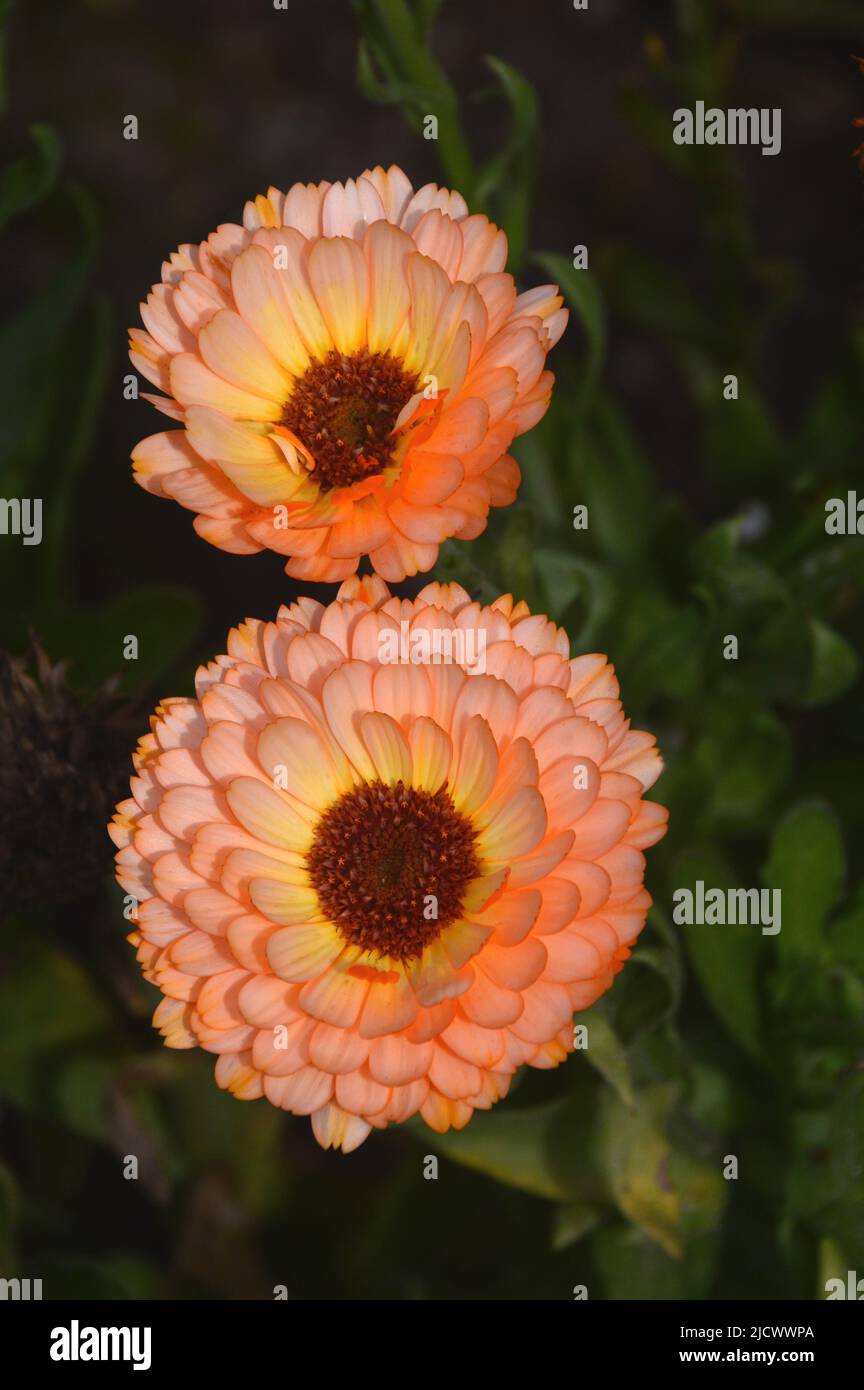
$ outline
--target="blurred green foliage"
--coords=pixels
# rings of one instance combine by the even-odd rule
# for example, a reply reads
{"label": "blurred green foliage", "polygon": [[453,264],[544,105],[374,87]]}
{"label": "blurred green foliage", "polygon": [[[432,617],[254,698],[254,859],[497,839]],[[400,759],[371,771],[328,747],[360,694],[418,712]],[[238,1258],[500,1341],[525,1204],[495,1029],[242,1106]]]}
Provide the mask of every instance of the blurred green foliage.
{"label": "blurred green foliage", "polygon": [[[0,1061],[0,1098],[20,1174],[0,1166],[0,1258],[79,1296],[270,1296],[275,1282],[301,1297],[568,1297],[574,1283],[608,1298],[822,1297],[825,1279],[864,1267],[864,907],[860,648],[864,605],[863,539],[825,534],[825,503],[859,483],[864,429],[860,398],[864,334],[853,326],[790,436],[762,388],[765,336],[801,292],[801,268],[760,254],[733,150],[684,150],[669,141],[667,106],[699,97],[723,105],[733,75],[739,30],[714,28],[714,7],[681,0],[675,49],[647,44],[653,79],[621,94],[635,132],[689,189],[706,276],[698,299],[676,270],[625,245],[591,248],[592,269],[577,270],[560,248],[528,254],[539,98],[516,69],[490,56],[488,93],[509,111],[510,131],[485,165],[470,151],[462,102],[432,49],[439,0],[357,0],[359,85],[370,100],[393,104],[417,130],[435,112],[443,177],[509,230],[513,270],[542,271],[562,286],[573,320],[554,362],[559,384],[544,422],[514,446],[525,476],[520,497],[475,543],[445,545],[436,575],[461,581],[481,600],[509,589],[568,628],[574,651],[605,650],[615,662],[633,724],[656,732],[668,766],[655,794],[672,811],[668,837],[648,856],[654,907],[634,955],[609,995],[588,1012],[589,1046],[556,1072],[520,1076],[510,1098],[460,1132],[437,1137],[418,1123],[373,1139],[352,1158],[318,1154],[305,1128],[262,1104],[240,1105],[214,1088],[209,1057],[159,1051],[146,1024],[154,1002],[118,941],[119,895],[106,881],[100,935],[72,941],[58,913],[6,923],[0,1014],[13,1047]],[[4,591],[28,584],[33,604],[4,614],[3,644],[21,650],[29,624],[66,657],[85,694],[116,669],[115,634],[146,631],[159,654],[146,679],[168,677],[195,639],[199,601],[180,590],[135,590],[90,612],[72,598],[65,539],[98,428],[110,318],[92,283],[98,232],[88,194],[63,176],[58,137],[36,126],[30,147],[0,176],[0,226],[50,207],[68,219],[67,258],[49,284],[25,298],[0,331],[0,419],[4,493],[51,497],[51,523],[36,566],[21,548],[0,550]],[[706,529],[678,494],[664,490],[604,372],[609,316],[648,335],[676,360],[681,397],[667,404],[693,421],[692,470],[708,489],[714,520]],[[672,924],[672,892],[702,879],[707,885],[782,888],[783,931]],[[764,0],[746,8],[751,23],[851,25],[855,4]],[[117,1184],[116,1167],[126,1153],[141,1155],[142,1182]],[[425,1153],[442,1160],[437,1184],[419,1180]],[[335,1256],[297,1270],[297,1253],[324,1249]],[[738,401],[723,399],[723,376],[739,375]],[[738,660],[723,659],[727,636],[738,638]],[[588,506],[588,529],[573,527],[578,506]],[[723,1178],[730,1155],[738,1159],[737,1181]],[[85,1214],[102,1210],[102,1238]],[[63,449],[51,449],[62,416]]]}

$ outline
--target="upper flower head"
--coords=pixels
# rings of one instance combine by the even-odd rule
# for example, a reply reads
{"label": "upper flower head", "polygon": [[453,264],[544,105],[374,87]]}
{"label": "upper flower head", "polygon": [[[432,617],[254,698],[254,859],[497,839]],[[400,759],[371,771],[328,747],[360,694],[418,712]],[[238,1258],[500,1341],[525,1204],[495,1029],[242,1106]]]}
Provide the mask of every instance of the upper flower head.
{"label": "upper flower head", "polygon": [[268,623],[250,620],[229,635],[228,652],[198,673],[197,698],[164,701],[138,749],[131,793],[112,823],[119,881],[140,903],[133,937],[146,976],[165,995],[153,1018],[170,1047],[200,1047],[218,1055],[216,1081],[242,1099],[260,1098],[311,1119],[319,1143],[351,1149],[376,1129],[419,1113],[435,1131],[460,1126],[504,1095],[519,1066],[554,1067],[573,1047],[571,1017],[607,990],[643,925],[651,900],[643,887],[644,849],[664,834],[666,812],[642,796],[662,768],[652,735],[632,731],[621,707],[614,671],[602,655],[570,657],[566,633],[508,597],[482,609],[457,585],[430,584],[413,603],[391,598],[382,580],[354,578],[328,607],[303,598]]}
{"label": "upper flower head", "polygon": [[513,439],[543,417],[554,378],[543,367],[568,318],[555,286],[518,294],[506,266],[507,236],[483,215],[470,215],[462,196],[430,184],[416,191],[396,166],[368,171],[345,184],[294,185],[286,195],[275,189],[246,205],[243,227],[225,223],[199,245],[182,245],[163,266],[162,279],[141,307],[145,329],[130,332],[132,363],[167,395],[147,397],[184,427],[143,439],[133,454],[136,480],[151,492],[172,497],[196,513],[195,528],[207,541],[238,554],[269,548],[288,556],[287,573],[314,581],[339,581],[354,573],[363,554],[391,582],[433,567],[439,543],[450,535],[470,540],[484,529],[490,507],[511,503],[519,486],[519,468],[507,452]]}

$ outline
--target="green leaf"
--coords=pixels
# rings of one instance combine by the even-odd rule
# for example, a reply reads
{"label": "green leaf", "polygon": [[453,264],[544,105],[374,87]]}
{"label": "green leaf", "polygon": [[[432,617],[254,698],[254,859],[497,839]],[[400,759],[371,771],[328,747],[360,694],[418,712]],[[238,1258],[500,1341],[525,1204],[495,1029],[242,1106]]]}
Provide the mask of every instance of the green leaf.
{"label": "green leaf", "polygon": [[861,1156],[864,1151],[864,1078],[857,1074],[845,1078],[828,1110],[799,1118],[795,1160],[787,1176],[786,1204],[789,1215],[806,1223],[808,1229],[832,1240],[841,1247],[848,1260],[843,1271],[864,1266],[864,1204],[861,1200]]}
{"label": "green leaf", "polygon": [[64,337],[80,306],[95,254],[96,224],[92,201],[74,184],[66,190],[73,205],[72,211],[58,207],[58,214],[69,218],[67,237],[71,240],[74,252],[53,278],[0,328],[0,455],[5,495],[40,495],[32,486],[36,464],[56,453],[48,442],[57,438],[57,371]]}
{"label": "green leaf", "polygon": [[722,1067],[691,1058],[688,1083],[687,1110],[702,1128],[723,1134],[733,1130],[742,1120],[742,1093],[735,1089],[732,1079]]}
{"label": "green leaf", "polygon": [[0,232],[4,229],[14,218],[39,203],[51,189],[55,181],[60,159],[60,146],[58,138],[50,127],[38,124],[29,127],[34,148],[6,168],[0,176]]}
{"label": "green leaf", "polygon": [[508,590],[526,601],[533,612],[539,611],[541,600],[535,568],[535,547],[536,523],[532,513],[522,506],[518,505],[510,508],[504,530],[496,550],[499,571],[507,584]]}
{"label": "green leaf", "polygon": [[419,38],[421,42],[426,41],[432,26],[443,4],[443,0],[415,0],[415,16]]}
{"label": "green leaf", "polygon": [[362,38],[358,41],[356,72],[356,82],[361,93],[369,102],[385,104],[395,99],[392,90],[392,84],[379,78],[375,70],[368,43]]}
{"label": "green leaf", "polygon": [[802,702],[805,707],[812,708],[827,704],[837,699],[851,687],[860,675],[861,663],[858,654],[846,638],[814,617],[809,624],[812,649],[812,664],[808,688]]}
{"label": "green leaf", "polygon": [[777,427],[752,378],[740,367],[735,374],[738,378],[738,398],[729,400],[723,398],[723,389],[727,369],[718,367],[713,360],[704,363],[697,369],[698,359],[690,358],[687,374],[695,397],[707,415],[704,445],[706,470],[726,494],[733,492],[739,494],[742,488],[754,485],[756,480],[770,475],[782,465],[784,450]]}
{"label": "green leaf", "polygon": [[[619,1033],[625,1035],[631,1047],[635,1040],[655,1031],[674,1019],[680,1006],[683,983],[683,974],[680,939],[657,904],[650,909],[648,920],[649,930],[639,941],[632,957],[632,964],[635,969],[648,969],[662,981],[663,991],[659,1004],[655,1009],[646,1008],[636,1011],[636,1027],[631,1031],[624,1032],[623,1025],[624,1020],[616,1004],[615,1015]],[[649,1004],[651,992],[646,989],[646,981],[633,979],[627,985],[631,998],[627,1014],[632,1014],[636,995],[641,1004]],[[623,981],[617,985],[617,997],[624,1003]],[[661,938],[661,944],[650,944],[656,935]]]}
{"label": "green leaf", "polygon": [[75,382],[76,394],[74,413],[70,417],[68,436],[60,465],[53,467],[51,476],[41,484],[46,495],[47,518],[45,526],[43,588],[49,592],[63,589],[70,535],[73,529],[74,506],[80,495],[79,479],[91,453],[108,378],[111,354],[111,316],[106,296],[97,296],[88,306],[82,322],[76,323],[75,332],[85,358],[80,379]]}
{"label": "green leaf", "polygon": [[632,1109],[625,1106],[613,1092],[607,1090],[602,1094],[595,1140],[598,1168],[608,1180],[613,1198],[622,1213],[656,1242],[669,1255],[677,1259],[682,1254],[679,1199],[671,1184],[668,1163],[671,1150],[662,1128],[662,1122],[671,1097],[669,1087],[650,1087],[640,1094],[638,1106]]}
{"label": "green leaf", "polygon": [[487,55],[486,62],[493,73],[510,107],[511,119],[510,129],[501,149],[479,172],[473,198],[479,206],[490,206],[495,214],[495,218],[507,232],[511,269],[518,270],[524,260],[531,209],[531,196],[537,168],[537,151],[540,123],[538,98],[531,83],[513,67],[497,57]]}
{"label": "green leaf", "polygon": [[480,603],[491,604],[500,596],[501,590],[478,565],[479,548],[476,542],[471,548],[459,542],[446,539],[439,548],[439,555],[435,570],[437,579],[441,582],[458,582]]}
{"label": "green leaf", "polygon": [[72,1131],[96,1142],[106,1142],[106,1110],[110,1088],[118,1070],[118,1059],[86,1054],[70,1057],[58,1070],[52,1088],[52,1112]]}
{"label": "green leaf", "polygon": [[559,527],[566,515],[565,506],[559,492],[560,475],[553,464],[549,449],[544,446],[541,430],[535,428],[513,443],[511,452],[519,464],[522,475],[520,497],[528,506],[540,523],[555,528]]}
{"label": "green leaf", "polygon": [[826,925],[828,915],[839,899],[845,874],[845,854],[840,826],[831,808],[823,803],[812,802],[799,804],[783,819],[773,836],[769,858],[762,875],[765,888],[781,890],[782,925],[776,942],[782,957],[803,957],[815,961],[825,960],[827,950]]}
{"label": "green leaf", "polygon": [[501,154],[478,177],[477,194],[479,201],[498,191],[496,179],[503,170],[525,160],[533,154],[539,131],[539,104],[535,88],[515,67],[492,55],[486,55],[486,63],[494,75],[510,107],[512,124]]}
{"label": "green leaf", "polygon": [[709,789],[711,814],[720,822],[739,827],[742,822],[759,818],[770,806],[786,778],[791,761],[790,737],[787,728],[769,709],[746,697],[730,694],[708,707],[702,719],[703,731],[691,755],[693,764],[703,771]]}
{"label": "green leaf", "polygon": [[839,1244],[829,1237],[823,1237],[819,1243],[819,1269],[816,1286],[816,1297],[820,1298],[824,1296],[829,1280],[840,1279],[845,1288],[847,1283],[849,1264],[849,1257],[843,1253]]}
{"label": "green leaf", "polygon": [[593,1230],[603,1218],[604,1211],[600,1205],[583,1202],[576,1202],[559,1207],[556,1213],[553,1229],[552,1246],[555,1251],[561,1251],[577,1243]]}
{"label": "green leaf", "polygon": [[829,939],[833,953],[842,961],[856,970],[864,979],[864,883],[858,888],[847,908],[832,925],[829,931]]}
{"label": "green leaf", "polygon": [[670,113],[667,103],[660,104],[642,88],[630,83],[626,83],[621,86],[620,102],[622,111],[637,138],[679,175],[696,174],[694,147],[676,144],[670,135]]}
{"label": "green leaf", "polygon": [[615,610],[616,590],[615,580],[607,568],[595,562],[562,552],[538,548],[534,557],[537,571],[545,587],[548,602],[546,610],[560,621],[573,603],[579,602],[579,613],[575,622],[569,624],[570,636],[576,648],[592,650],[609,623]]}
{"label": "green leaf", "polygon": [[640,941],[625,972],[616,980],[612,1002],[616,1031],[630,1052],[632,1064],[637,1057],[642,1063],[647,1055],[646,1047],[660,1037],[663,1047],[675,1037],[670,1027],[676,1011],[676,981],[679,971],[673,963],[674,954],[662,948],[642,945]]}
{"label": "green leaf", "polygon": [[622,422],[614,420],[610,409],[603,421],[590,431],[574,431],[568,470],[575,498],[588,505],[588,532],[603,555],[622,569],[629,568],[638,569],[643,585],[650,579],[650,561],[647,557],[653,531],[653,497],[650,479],[637,454],[620,449]]}
{"label": "green leaf", "polygon": [[742,685],[760,700],[765,702],[800,705],[808,681],[811,661],[811,644],[807,619],[800,607],[783,605],[765,620],[761,616],[742,615],[741,623],[731,623],[739,637],[739,649],[736,670]]}
{"label": "green leaf", "polygon": [[[759,926],[735,924],[716,925],[691,923],[680,927],[687,955],[708,1001],[731,1034],[755,1056],[762,1055],[759,997],[757,987],[757,970],[762,940]],[[712,846],[692,846],[677,857],[674,864],[672,881],[676,889],[686,888],[695,894],[697,881],[703,881],[706,893],[710,888],[726,889],[739,886],[720,851]]]}
{"label": "green leaf", "polygon": [[692,547],[692,557],[694,568],[705,585],[709,586],[720,606],[778,605],[787,601],[786,586],[780,577],[767,565],[754,556],[741,550],[742,531],[745,523],[745,516],[740,514],[721,522],[696,539]]}
{"label": "green leaf", "polygon": [[405,0],[352,0],[361,33],[358,49],[357,81],[367,99],[398,104],[411,127],[417,129],[426,114],[435,114],[439,120],[436,147],[449,182],[471,201],[475,177],[474,162],[461,129],[456,93],[425,41],[423,8],[414,12]]}
{"label": "green leaf", "polygon": [[638,698],[641,705],[661,695],[683,698],[695,695],[700,689],[707,636],[704,615],[694,606],[669,610],[660,628],[647,628],[630,654],[627,685],[631,690],[631,698]]}
{"label": "green leaf", "polygon": [[717,337],[716,327],[710,315],[685,283],[660,264],[623,246],[617,246],[603,256],[601,279],[609,301],[626,316],[650,333],[682,343],[714,343]]}
{"label": "green leaf", "polygon": [[606,339],[606,321],[603,297],[596,278],[589,269],[577,270],[569,259],[559,253],[538,253],[534,258],[560,287],[584,335],[586,349],[583,378],[576,404],[577,411],[585,411],[597,386],[605,355]]}
{"label": "green leaf", "polygon": [[478,1112],[465,1129],[431,1137],[425,1126],[416,1129],[420,1142],[431,1150],[504,1183],[535,1195],[557,1201],[575,1199],[592,1201],[602,1194],[600,1185],[584,1157],[584,1133],[580,1134],[583,1122],[568,1099],[528,1109],[502,1107],[489,1112]]}
{"label": "green leaf", "polygon": [[[35,611],[34,622],[48,650],[62,652],[70,658],[70,678],[80,689],[94,689],[110,676],[120,674],[119,689],[131,691],[148,688],[170,671],[195,640],[200,626],[201,601],[192,590],[169,584],[153,584],[127,591],[96,609],[65,609],[54,603]],[[138,640],[138,659],[124,659],[124,641],[131,635]]]}
{"label": "green leaf", "polygon": [[601,1002],[588,1011],[580,1014],[575,1022],[588,1028],[586,1045],[580,1052],[614,1089],[624,1104],[632,1107],[635,1103],[632,1077],[626,1049],[614,1029]]}
{"label": "green leaf", "polygon": [[686,1271],[678,1260],[670,1256],[654,1239],[641,1229],[632,1225],[617,1222],[594,1232],[591,1241],[591,1254],[601,1279],[604,1296],[612,1300],[673,1300],[688,1297]]}
{"label": "green leaf", "polygon": [[125,1298],[140,1300],[155,1300],[164,1296],[164,1283],[165,1275],[156,1263],[133,1254],[120,1253],[106,1256],[100,1262],[106,1277],[116,1283],[122,1291]]}
{"label": "green leaf", "polygon": [[15,1040],[14,1048],[6,1048],[0,1056],[0,1093],[21,1104],[34,1104],[42,1098],[36,1087],[40,1061],[47,1057],[63,1057],[72,1044],[101,1032],[109,1020],[107,1008],[80,966],[64,953],[41,942],[29,932],[22,931],[15,952],[14,969],[8,969],[0,979],[0,1013],[9,1037]]}
{"label": "green leaf", "polygon": [[362,42],[358,45],[357,81],[362,94],[369,100],[378,104],[398,104],[415,113],[414,122],[420,119],[420,113],[434,107],[439,99],[439,94],[433,89],[425,88],[415,83],[392,78],[382,80],[376,74],[367,45]]}

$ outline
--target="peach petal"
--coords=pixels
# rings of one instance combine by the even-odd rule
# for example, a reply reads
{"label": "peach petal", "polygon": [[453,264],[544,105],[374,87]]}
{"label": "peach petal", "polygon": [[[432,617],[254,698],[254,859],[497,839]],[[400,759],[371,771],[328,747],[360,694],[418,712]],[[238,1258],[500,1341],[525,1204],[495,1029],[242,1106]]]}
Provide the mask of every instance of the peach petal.
{"label": "peach petal", "polygon": [[504,1053],[505,1044],[503,1032],[499,1029],[488,1029],[469,1022],[459,1011],[441,1035],[441,1040],[454,1054],[484,1071],[495,1066],[500,1060]]}
{"label": "peach petal", "polygon": [[630,814],[626,804],[618,801],[598,799],[574,827],[573,855],[588,860],[597,859],[621,840],[629,824]]}
{"label": "peach petal", "polygon": [[274,254],[262,245],[252,245],[233,262],[231,274],[232,287],[237,306],[244,319],[271,351],[276,359],[291,376],[301,375],[309,365],[309,352],[298,331],[291,310],[291,299],[285,275],[277,269]]}
{"label": "peach petal", "polygon": [[434,1046],[433,1058],[429,1071],[429,1079],[433,1087],[443,1095],[452,1100],[461,1100],[479,1090],[482,1079],[479,1069],[449,1049],[442,1041],[438,1040]]}
{"label": "peach petal", "polygon": [[406,786],[411,785],[413,772],[411,751],[397,723],[388,715],[375,711],[360,715],[360,730],[378,779],[386,785],[395,785],[400,781]]}
{"label": "peach petal", "polygon": [[514,946],[523,940],[538,919],[542,903],[541,893],[536,887],[514,892],[509,891],[498,901],[478,915],[481,924],[494,927],[494,939],[497,944],[505,947]]}
{"label": "peach petal", "polygon": [[359,731],[356,715],[357,711],[365,712],[374,708],[373,693],[373,672],[367,664],[351,660],[327,677],[322,692],[322,701],[330,728],[338,743],[359,774],[367,780],[374,780],[374,765]]}
{"label": "peach petal", "polygon": [[208,887],[187,892],[183,905],[184,912],[194,927],[217,936],[225,936],[230,925],[240,914],[240,909],[236,901],[216,888]]}
{"label": "peach petal", "polygon": [[182,353],[172,358],[170,366],[170,385],[172,393],[180,405],[189,408],[194,406],[211,408],[237,419],[264,422],[277,422],[282,415],[282,403],[278,400],[257,395],[234,386],[209,369],[199,357],[192,353]]}
{"label": "peach petal", "polygon": [[513,1024],[521,1015],[523,1008],[523,995],[498,986],[482,972],[478,971],[470,988],[458,1001],[458,1012],[471,1022],[485,1028],[499,1029]]}
{"label": "peach petal", "polygon": [[285,1020],[259,1029],[252,1045],[252,1060],[257,1069],[274,1078],[294,1075],[308,1065],[308,1042],[315,1022],[304,1016],[296,1017],[289,1012]]}
{"label": "peach petal", "polygon": [[543,798],[537,790],[531,787],[522,787],[479,834],[477,843],[480,853],[492,863],[508,863],[534,850],[542,841],[546,831],[547,819]]}
{"label": "peach petal", "polygon": [[209,1028],[221,1030],[243,1026],[245,1022],[237,1007],[237,999],[240,989],[249,977],[247,973],[240,969],[234,969],[207,977],[196,999],[196,1012],[203,1023]]}
{"label": "peach petal", "polygon": [[265,1094],[272,1103],[297,1115],[310,1115],[324,1106],[333,1095],[333,1077],[311,1066],[307,1066],[288,1076],[267,1075],[263,1082]]}
{"label": "peach petal", "polygon": [[486,801],[496,782],[498,771],[498,754],[496,744],[487,720],[478,714],[467,719],[461,741],[454,750],[454,766],[451,775],[452,798],[456,809],[469,816]]}
{"label": "peach petal", "polygon": [[404,1035],[392,1033],[375,1039],[371,1044],[368,1057],[369,1074],[384,1087],[403,1086],[426,1076],[433,1056],[433,1045],[431,1041],[420,1044],[411,1043]]}
{"label": "peach petal", "polygon": [[265,974],[270,970],[269,960],[266,954],[266,944],[274,930],[273,926],[263,918],[256,914],[246,913],[234,919],[227,928],[226,938],[234,956],[240,965],[248,970]]}
{"label": "peach petal", "polygon": [[503,948],[492,943],[483,953],[479,966],[487,976],[503,988],[519,992],[523,991],[543,974],[547,961],[546,945],[536,937],[530,936],[520,943],[511,947]]}
{"label": "peach petal", "polygon": [[[317,926],[321,919],[321,909],[314,889],[296,883],[281,881],[272,877],[252,878],[248,886],[249,897],[256,908],[266,919],[274,923],[298,929],[306,922]],[[285,970],[289,969],[289,960],[284,942],[280,942],[280,969]],[[273,938],[268,944],[268,956],[273,964]]]}
{"label": "peach petal", "polygon": [[349,975],[338,961],[318,978],[305,984],[299,996],[300,1006],[318,1020],[344,1028],[352,1027],[356,1024],[371,986],[368,982]]}
{"label": "peach petal", "polygon": [[192,444],[199,453],[221,469],[242,494],[264,507],[285,501],[297,485],[297,476],[287,465],[283,456],[266,437],[230,419],[217,410],[195,405],[187,413],[187,427]]}
{"label": "peach petal", "polygon": [[344,1075],[362,1068],[365,1064],[369,1054],[371,1044],[354,1030],[335,1027],[320,1021],[315,1025],[309,1038],[309,1060],[317,1067],[334,1075]]}
{"label": "peach petal", "polygon": [[292,1005],[292,990],[290,985],[272,976],[259,975],[246,979],[239,990],[237,1002],[239,1010],[246,1022],[258,1028],[273,1028],[280,1024],[287,1025],[296,1021],[296,1015]]}
{"label": "peach petal", "polygon": [[175,966],[187,974],[203,976],[219,973],[233,967],[235,963],[229,947],[223,940],[204,932],[190,931],[185,937],[173,943],[170,949],[170,957]]}
{"label": "peach petal", "polygon": [[225,798],[238,823],[255,838],[281,850],[304,853],[311,843],[313,834],[309,809],[300,807],[300,803],[282,791],[258,779],[249,777],[235,777],[226,789]]}
{"label": "peach petal", "polygon": [[371,983],[358,1025],[358,1030],[363,1037],[371,1039],[398,1033],[403,1029],[409,1028],[416,1018],[418,1011],[417,1000],[406,977],[401,974],[397,980],[377,981]]}
{"label": "peach petal", "polygon": [[451,735],[457,744],[464,740],[467,723],[476,713],[481,715],[487,721],[499,750],[509,741],[516,719],[518,707],[514,694],[503,682],[494,677],[482,674],[471,677],[462,687],[454,703],[451,726]]}
{"label": "peach petal", "polygon": [[434,1089],[430,1091],[427,1099],[421,1107],[420,1112],[427,1125],[438,1133],[446,1133],[450,1128],[461,1129],[469,1122],[473,1113],[472,1107],[464,1102],[450,1100]]}
{"label": "peach petal", "polygon": [[413,248],[411,238],[388,222],[380,220],[371,225],[365,237],[363,248],[368,264],[369,297],[367,334],[369,350],[373,352],[383,352],[398,345],[397,336],[407,321],[410,305],[410,295],[405,273],[405,258]]}
{"label": "peach petal", "polygon": [[350,1113],[362,1116],[369,1114],[373,1115],[388,1103],[390,1096],[390,1089],[378,1083],[366,1072],[356,1070],[349,1073],[337,1075],[335,1079],[335,1095],[340,1106]]}
{"label": "peach petal", "polygon": [[320,310],[337,351],[348,354],[358,351],[365,341],[367,321],[368,283],[366,264],[360,247],[347,236],[323,237],[314,243],[308,255],[308,276]]}
{"label": "peach petal", "polygon": [[425,948],[422,955],[407,962],[406,972],[419,1003],[425,1007],[430,1007],[448,999],[456,998],[467,989],[471,980],[452,967],[443,943],[440,938]]}
{"label": "peach petal", "polygon": [[227,1090],[238,1099],[243,1100],[260,1099],[263,1095],[262,1078],[251,1064],[250,1053],[241,1052],[236,1054],[226,1053],[219,1056],[215,1068],[215,1078],[218,1086],[222,1089]]}
{"label": "peach petal", "polygon": [[266,951],[269,962],[276,974],[286,981],[297,982],[315,979],[335,961],[344,948],[344,941],[338,931],[327,922],[304,923],[301,918],[296,924],[275,932],[267,942]]}
{"label": "peach petal", "polygon": [[[278,779],[278,786],[290,792],[293,801],[320,813],[346,789],[345,782],[318,734],[302,719],[288,717],[275,720],[264,729],[258,739],[257,751],[260,765],[271,779]],[[309,813],[299,812],[308,826]]]}
{"label": "peach petal", "polygon": [[510,888],[521,888],[538,882],[559,866],[572,847],[575,833],[571,830],[565,830],[557,834],[547,835],[533,850],[524,854],[511,868],[509,883]]}
{"label": "peach petal", "polygon": [[332,1102],[311,1113],[311,1123],[316,1140],[323,1149],[333,1148],[341,1150],[345,1154],[352,1152],[361,1145],[371,1132],[372,1126],[357,1115],[348,1113]]}

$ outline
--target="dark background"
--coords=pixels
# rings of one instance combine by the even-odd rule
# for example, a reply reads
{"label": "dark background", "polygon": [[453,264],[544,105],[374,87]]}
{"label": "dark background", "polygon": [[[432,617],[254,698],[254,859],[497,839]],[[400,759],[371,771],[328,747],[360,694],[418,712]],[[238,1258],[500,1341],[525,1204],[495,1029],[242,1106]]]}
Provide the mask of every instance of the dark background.
{"label": "dark background", "polygon": [[[520,119],[534,174],[529,250],[560,256],[574,320],[552,364],[560,381],[551,417],[516,450],[527,478],[519,504],[472,547],[445,547],[437,575],[459,577],[484,597],[506,586],[567,624],[576,650],[606,649],[619,668],[627,713],[658,734],[670,767],[655,794],[672,809],[672,832],[648,871],[658,911],[607,1012],[609,1055],[525,1079],[516,1097],[447,1143],[424,1130],[377,1134],[350,1158],[319,1152],[306,1122],[218,1094],[202,1055],[162,1053],[147,1021],[156,1001],[130,959],[103,827],[155,698],[189,691],[196,662],[224,649],[226,629],[248,615],[268,617],[297,590],[277,556],[232,557],[196,538],[189,514],[133,487],[128,455],[140,437],[168,426],[147,403],[124,401],[125,331],[172,248],[202,238],[270,184],[343,179],[377,163],[400,163],[415,184],[444,181],[436,143],[422,140],[398,101],[372,103],[355,80],[358,39],[376,4],[291,0],[283,13],[266,0],[49,0],[13,6],[7,21],[2,166],[22,157],[34,122],[54,128],[63,148],[49,177],[31,169],[25,207],[1,229],[5,327],[0,332],[0,425],[4,494],[46,498],[46,543],[30,549],[0,537],[5,663],[0,690],[0,890],[3,894],[0,1224],[0,1272],[43,1277],[55,1296],[268,1297],[279,1282],[295,1297],[568,1298],[575,1282],[601,1297],[820,1297],[828,1274],[864,1265],[861,833],[862,538],[825,538],[824,501],[860,484],[864,178],[852,158],[864,84],[851,55],[864,47],[864,5],[845,0],[711,0],[674,4],[611,0],[574,13],[570,0],[452,0],[441,7],[429,41],[454,90],[478,166],[510,149],[511,181],[520,179]],[[785,942],[706,939],[668,925],[673,887],[729,874],[729,882],[784,884]],[[671,110],[716,93],[719,106],[782,107],[782,152],[672,148]],[[491,52],[522,74],[539,97],[539,128],[516,103],[515,123],[484,57]],[[742,635],[740,669],[718,660],[726,632]],[[135,670],[119,661],[121,635],[143,633]],[[742,1181],[717,1185],[722,1157],[742,1154]],[[573,533],[568,518],[579,501],[591,505],[590,534]],[[550,278],[528,254],[517,268],[522,287]],[[739,372],[743,402],[721,403],[718,382]],[[590,272],[567,275],[573,244],[589,246]],[[424,1154],[442,1157],[438,1183],[422,1181]],[[126,1153],[140,1155],[139,1183],[120,1179]],[[508,199],[500,186],[481,205],[494,216]],[[125,115],[138,116],[138,141],[123,140]]]}

